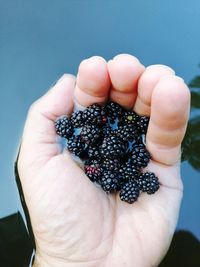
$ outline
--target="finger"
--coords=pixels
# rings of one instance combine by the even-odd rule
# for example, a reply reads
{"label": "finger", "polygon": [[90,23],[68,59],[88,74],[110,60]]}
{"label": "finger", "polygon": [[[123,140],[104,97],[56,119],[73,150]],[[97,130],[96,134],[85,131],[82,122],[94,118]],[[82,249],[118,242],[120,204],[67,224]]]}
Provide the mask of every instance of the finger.
{"label": "finger", "polygon": [[147,135],[147,147],[151,154],[153,159],[154,160],[160,163],[168,165],[172,165],[178,162],[180,158],[180,149],[181,143],[185,133],[188,119],[189,115],[190,101],[190,93],[188,88],[181,78],[174,76],[165,76],[159,80],[153,91],[151,101],[151,115]]}
{"label": "finger", "polygon": [[23,157],[22,161],[28,163],[41,161],[40,162],[41,165],[50,158],[60,153],[62,148],[58,142],[57,136],[55,131],[54,122],[56,118],[64,114],[68,115],[72,112],[73,108],[73,95],[75,84],[75,76],[65,74],[56,84],[52,89],[51,89],[43,96],[32,105],[28,113],[27,119],[25,125],[21,146],[20,159]]}
{"label": "finger", "polygon": [[78,104],[83,106],[86,107],[94,103],[105,103],[108,97],[110,86],[110,80],[107,68],[107,64],[106,61],[101,57],[95,56],[81,62],[79,68],[77,77],[77,81],[74,94],[75,100]]}
{"label": "finger", "polygon": [[152,93],[155,86],[157,84],[161,77],[168,75],[175,75],[175,72],[170,67],[163,65],[152,65],[146,68],[146,69],[141,76],[138,82],[138,93],[136,101],[134,107],[134,111],[140,115],[146,116],[150,116],[151,100]]}
{"label": "finger", "polygon": [[112,87],[110,91],[110,99],[113,101],[118,103],[126,108],[132,108],[136,98],[137,94],[137,83],[139,78],[143,72],[145,68],[144,67],[139,61],[136,57],[126,54],[122,54],[115,57],[111,60],[108,63],[108,67],[110,78],[112,83]]}

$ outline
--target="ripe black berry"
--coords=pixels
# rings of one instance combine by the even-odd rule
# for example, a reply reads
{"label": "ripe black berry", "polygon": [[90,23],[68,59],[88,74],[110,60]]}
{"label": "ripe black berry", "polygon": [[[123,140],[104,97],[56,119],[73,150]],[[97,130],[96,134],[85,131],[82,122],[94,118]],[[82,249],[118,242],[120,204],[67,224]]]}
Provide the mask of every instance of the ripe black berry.
{"label": "ripe black berry", "polygon": [[110,193],[120,191],[120,199],[128,203],[132,203],[136,201],[141,191],[149,194],[153,194],[158,190],[160,185],[158,179],[154,173],[148,172],[141,174],[141,169],[147,166],[150,160],[150,153],[146,150],[145,137],[149,121],[149,118],[145,116],[140,116],[133,111],[126,110],[118,104],[113,102],[109,102],[104,106],[97,104],[90,105],[83,111],[78,111],[73,113],[70,119],[64,116],[55,122],[55,127],[57,134],[67,139],[67,147],[69,151],[83,160],[85,173],[91,181],[100,185],[105,192]]}
{"label": "ripe black berry", "polygon": [[84,167],[85,173],[89,178],[92,182],[98,182],[101,176],[102,170],[100,167],[99,162],[100,161],[94,160],[87,160],[85,163],[85,169]]}
{"label": "ripe black berry", "polygon": [[55,121],[55,125],[56,133],[62,137],[66,138],[70,138],[73,134],[74,131],[73,126],[70,119],[66,116],[62,116],[64,117],[59,118]]}
{"label": "ripe black berry", "polygon": [[133,181],[130,181],[126,183],[125,183],[120,192],[120,198],[121,200],[126,202],[130,204],[134,203],[138,198],[140,193],[140,190],[138,185],[136,181],[132,180]]}
{"label": "ripe black berry", "polygon": [[83,111],[83,118],[86,122],[88,124],[102,124],[106,123],[107,119],[106,115],[103,108],[98,104],[93,104]]}
{"label": "ripe black berry", "polygon": [[134,125],[130,124],[126,124],[128,125],[122,125],[118,127],[117,132],[117,136],[122,140],[125,142],[127,141],[131,141],[135,139],[136,137],[137,139],[138,134],[137,129]]}
{"label": "ripe black berry", "polygon": [[80,133],[80,134],[82,141],[86,143],[87,144],[93,144],[97,142],[101,137],[102,136],[102,132],[100,128],[94,125],[87,125],[83,127]]}
{"label": "ripe black berry", "polygon": [[116,173],[112,171],[108,170],[104,170],[102,173],[102,177],[100,181],[100,184],[103,190],[109,193],[115,192],[115,191],[119,190],[119,186],[120,186],[118,178]]}
{"label": "ripe black berry", "polygon": [[114,159],[105,158],[102,163],[102,168],[104,169],[111,170],[117,172],[120,167],[121,163],[119,160],[119,159],[114,158]]}
{"label": "ripe black berry", "polygon": [[88,157],[91,159],[95,159],[99,160],[101,159],[101,155],[99,150],[99,146],[97,145],[92,145],[88,147],[87,150]]}
{"label": "ripe black berry", "polygon": [[109,102],[109,104],[108,102],[104,108],[106,115],[112,120],[110,121],[114,121],[116,118],[120,118],[123,114],[123,108],[118,104],[114,102]]}
{"label": "ripe black berry", "polygon": [[142,117],[139,117],[139,119],[137,123],[139,132],[143,134],[146,134],[147,132],[147,130],[149,122],[149,117],[144,116],[140,116]]}
{"label": "ripe black berry", "polygon": [[109,124],[105,124],[105,126],[104,124],[102,130],[103,128],[103,135],[106,136],[114,135],[115,133],[115,132]]}
{"label": "ripe black berry", "polygon": [[80,136],[76,135],[77,136],[73,136],[68,140],[67,145],[68,150],[72,153],[77,156],[82,156],[84,152],[85,145],[81,140]]}
{"label": "ripe black berry", "polygon": [[131,156],[131,159],[130,159],[134,165],[139,167],[142,168],[140,167],[145,167],[147,166],[149,162],[151,157],[150,158],[150,153],[148,152],[143,144],[136,144],[133,148]]}
{"label": "ripe black berry", "polygon": [[133,111],[126,111],[122,114],[124,115],[120,118],[119,124],[121,125],[125,125],[130,124],[136,126],[139,119],[139,116]]}
{"label": "ripe black berry", "polygon": [[71,116],[71,121],[74,127],[74,128],[78,128],[83,126],[85,122],[83,118],[83,112],[81,111],[75,111],[77,112],[73,112]]}
{"label": "ripe black berry", "polygon": [[97,159],[94,159],[90,158],[85,161],[85,166],[100,167],[101,163],[101,161]]}
{"label": "ripe black berry", "polygon": [[121,167],[119,170],[120,177],[121,175],[124,181],[129,181],[133,179],[137,179],[139,174],[139,169],[130,161],[131,162],[127,162],[123,165]]}
{"label": "ripe black berry", "polygon": [[123,157],[126,153],[127,148],[127,144],[120,140],[118,137],[114,136],[109,136],[104,138],[102,145],[100,149],[101,156],[104,158],[110,158],[112,159],[118,157]]}
{"label": "ripe black berry", "polygon": [[159,185],[159,181],[155,174],[151,172],[148,172],[144,173],[140,175],[138,180],[138,184],[140,188],[143,192],[147,192],[149,194],[153,194],[158,190],[160,186]]}

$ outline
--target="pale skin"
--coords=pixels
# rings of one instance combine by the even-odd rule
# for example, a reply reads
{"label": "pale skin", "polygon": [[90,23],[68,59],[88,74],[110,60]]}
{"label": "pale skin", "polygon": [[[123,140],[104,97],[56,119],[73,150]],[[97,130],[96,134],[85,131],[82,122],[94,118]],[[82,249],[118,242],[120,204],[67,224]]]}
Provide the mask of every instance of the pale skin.
{"label": "pale skin", "polygon": [[[176,76],[172,69],[163,65],[153,65],[146,68],[140,63],[138,59],[130,55],[118,55],[107,63],[102,57],[93,57],[83,61],[79,67],[77,78],[71,75],[64,75],[51,90],[33,104],[30,108],[24,130],[18,165],[20,177],[30,215],[36,243],[36,254],[35,267],[135,267],[146,267],[157,266],[167,252],[176,226],[183,192],[183,186],[180,173],[180,146],[185,133],[188,118],[190,102],[190,94],[188,88],[182,79]],[[137,201],[131,205],[121,201],[118,195],[108,195],[90,181],[78,165],[72,159],[69,153],[62,151],[59,139],[55,132],[54,125],[55,119],[63,114],[70,115],[73,109],[74,100],[82,106],[87,106],[93,103],[104,103],[109,99],[119,103],[125,107],[134,110],[141,115],[151,116],[146,139],[147,146],[153,158],[147,169],[156,173],[161,183],[160,190],[152,196],[143,193]]]}

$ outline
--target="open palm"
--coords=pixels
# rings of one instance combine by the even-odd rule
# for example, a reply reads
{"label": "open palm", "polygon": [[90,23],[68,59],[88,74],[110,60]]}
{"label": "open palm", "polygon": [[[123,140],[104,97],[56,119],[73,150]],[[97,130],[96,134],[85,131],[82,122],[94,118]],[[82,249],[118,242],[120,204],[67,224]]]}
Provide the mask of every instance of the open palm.
{"label": "open palm", "polygon": [[[180,145],[184,135],[188,118],[190,97],[188,89],[181,78],[177,77],[171,68],[161,65],[154,65],[146,68],[134,57],[130,55],[119,55],[107,63],[101,57],[93,57],[83,61],[80,65],[77,79],[71,75],[64,75],[50,91],[32,105],[29,112],[23,135],[18,167],[26,201],[29,211],[36,243],[36,257],[35,266],[49,266],[114,267],[131,266],[142,267],[157,266],[165,254],[169,246],[176,226],[182,195],[183,188],[180,176]],[[79,166],[72,159],[68,152],[63,152],[59,137],[55,134],[54,123],[55,119],[64,114],[71,115],[74,101],[82,106],[87,106],[93,103],[104,103],[109,98],[127,108],[134,109],[138,114],[151,116],[146,140],[148,149],[152,156],[152,160],[148,166],[148,170],[155,172],[161,183],[160,190],[152,196],[143,193],[138,200],[132,205],[122,202],[117,195],[108,195],[90,181]]]}

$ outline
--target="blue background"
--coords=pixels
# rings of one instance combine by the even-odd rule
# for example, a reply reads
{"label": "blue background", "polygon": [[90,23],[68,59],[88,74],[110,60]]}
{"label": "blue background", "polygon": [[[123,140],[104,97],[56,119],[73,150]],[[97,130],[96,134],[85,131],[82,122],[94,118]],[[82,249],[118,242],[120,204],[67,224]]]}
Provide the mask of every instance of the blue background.
{"label": "blue background", "polygon": [[[161,63],[168,65],[175,69],[176,73],[184,78],[187,83],[198,73],[198,64],[200,60],[200,39],[199,35],[200,17],[200,0],[185,1],[179,0],[174,1],[150,0],[146,1],[104,0],[60,0],[54,1],[0,0],[0,121],[1,128],[0,149],[0,217],[7,215],[21,209],[13,173],[13,165],[17,152],[27,111],[31,103],[43,94],[57,78],[65,72],[76,74],[79,62],[85,58],[95,55],[99,55],[109,59],[119,53],[129,53],[138,57],[145,65]],[[179,220],[178,229],[185,229],[191,231],[200,239],[200,216],[199,212],[200,202],[200,175],[186,162],[182,166],[182,172],[185,188],[184,196]]]}

